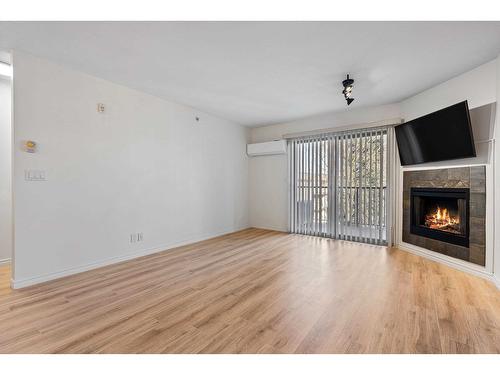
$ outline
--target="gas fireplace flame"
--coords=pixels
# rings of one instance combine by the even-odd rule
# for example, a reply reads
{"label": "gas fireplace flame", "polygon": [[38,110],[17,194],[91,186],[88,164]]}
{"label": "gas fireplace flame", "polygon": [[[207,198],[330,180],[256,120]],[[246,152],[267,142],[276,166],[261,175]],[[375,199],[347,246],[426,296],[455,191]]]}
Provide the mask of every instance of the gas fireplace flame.
{"label": "gas fireplace flame", "polygon": [[426,219],[425,222],[426,226],[432,229],[449,230],[455,230],[459,226],[460,222],[458,217],[450,216],[449,211],[445,208],[441,208],[437,205],[436,211],[426,215]]}

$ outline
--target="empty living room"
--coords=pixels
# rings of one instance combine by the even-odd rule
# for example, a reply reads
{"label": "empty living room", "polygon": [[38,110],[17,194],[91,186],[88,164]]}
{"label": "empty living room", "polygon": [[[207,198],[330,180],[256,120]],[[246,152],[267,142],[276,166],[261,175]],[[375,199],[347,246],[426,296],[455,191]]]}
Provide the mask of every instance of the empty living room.
{"label": "empty living room", "polygon": [[[30,364],[31,371],[49,370],[51,375],[64,360],[84,372],[104,370],[99,361],[107,360],[108,371],[140,372],[152,361],[180,361],[178,370],[217,371],[234,360],[237,366],[226,372],[311,371],[325,361],[331,366],[345,359],[345,371],[364,373],[401,362],[397,371],[426,365],[441,371],[474,371],[478,358],[500,365],[497,355],[484,357],[462,354],[500,354],[500,140],[500,26],[499,15],[484,7],[485,17],[447,19],[441,6],[436,7],[437,20],[412,19],[400,13],[362,16],[360,21],[312,16],[276,18],[279,8],[241,19],[240,13],[202,17],[191,8],[172,16],[164,8],[116,19],[107,5],[97,20],[88,8],[80,20],[66,3],[69,14],[36,16],[32,8],[21,8],[1,16],[0,25],[0,365],[11,360],[13,371]],[[435,358],[444,358],[440,368],[431,366]],[[461,354],[457,356],[425,356],[421,354]],[[76,356],[47,356],[43,354],[81,354]]]}

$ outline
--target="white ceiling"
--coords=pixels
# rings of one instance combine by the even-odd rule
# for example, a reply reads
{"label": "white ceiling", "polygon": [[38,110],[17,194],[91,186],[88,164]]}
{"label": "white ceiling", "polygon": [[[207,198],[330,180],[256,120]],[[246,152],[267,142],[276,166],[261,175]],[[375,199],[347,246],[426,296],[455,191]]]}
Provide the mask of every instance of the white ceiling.
{"label": "white ceiling", "polygon": [[500,53],[500,22],[0,22],[0,48],[22,50],[58,62],[99,77],[196,108],[245,125],[253,126],[282,122],[326,112],[347,109],[341,93],[341,83],[347,72],[355,79],[354,102],[348,109],[396,102],[413,95],[494,58]]}

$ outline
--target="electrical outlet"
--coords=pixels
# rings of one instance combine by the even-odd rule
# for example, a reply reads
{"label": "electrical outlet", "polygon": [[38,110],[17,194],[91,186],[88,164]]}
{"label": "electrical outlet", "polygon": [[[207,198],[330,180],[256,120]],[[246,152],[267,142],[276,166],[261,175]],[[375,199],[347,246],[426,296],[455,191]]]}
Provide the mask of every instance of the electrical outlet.
{"label": "electrical outlet", "polygon": [[130,234],[130,243],[140,242],[143,241],[143,233],[141,232],[137,232],[139,233],[134,233]]}

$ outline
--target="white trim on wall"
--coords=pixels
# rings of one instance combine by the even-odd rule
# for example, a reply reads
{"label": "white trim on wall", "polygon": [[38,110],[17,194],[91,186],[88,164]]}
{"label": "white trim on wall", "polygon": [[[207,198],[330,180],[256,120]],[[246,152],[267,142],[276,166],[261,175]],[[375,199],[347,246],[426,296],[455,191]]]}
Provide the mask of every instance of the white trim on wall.
{"label": "white trim on wall", "polygon": [[304,132],[292,133],[283,134],[282,138],[287,139],[298,138],[310,136],[315,135],[331,133],[336,133],[344,131],[377,127],[386,127],[395,126],[402,123],[404,121],[400,118],[394,118],[390,119],[372,122],[366,123],[360,123],[354,124],[338,127],[332,128],[320,129],[309,131]]}
{"label": "white trim on wall", "polygon": [[11,285],[13,289],[18,289],[72,275],[106,266],[152,254],[170,250],[180,247],[232,233],[249,228],[248,226],[241,228],[213,234],[208,234],[195,238],[175,243],[157,246],[155,247],[127,253],[121,256],[107,258],[96,262],[89,263],[85,265],[73,268],[70,268],[53,273],[41,275],[29,278],[14,280],[16,279],[11,279]]}
{"label": "white trim on wall", "polygon": [[500,289],[500,278],[498,277],[494,274],[493,274],[491,278],[493,283],[494,283],[497,288]]}
{"label": "white trim on wall", "polygon": [[11,259],[9,258],[5,259],[0,259],[0,266],[4,265],[9,264],[11,263]]}
{"label": "white trim on wall", "polygon": [[13,256],[13,234],[12,227],[13,219],[12,196],[13,192],[12,185],[12,154],[14,149],[13,144],[13,131],[12,110],[13,96],[12,94],[13,86],[11,77],[5,77],[0,75],[1,94],[0,113],[1,111],[0,126],[0,136],[2,139],[0,147],[1,151],[1,174],[0,178],[1,182],[0,193],[0,265],[6,264],[10,263]]}
{"label": "white trim on wall", "polygon": [[285,229],[281,227],[275,226],[270,225],[270,226],[261,227],[257,226],[251,226],[251,228],[258,229],[274,231],[284,233],[289,233],[289,228]]}
{"label": "white trim on wall", "polygon": [[487,271],[486,268],[475,264],[451,257],[425,249],[404,242],[395,246],[399,249],[416,255],[445,265],[458,270],[464,272],[480,277],[491,282],[500,290],[500,278],[491,272]]}
{"label": "white trim on wall", "polygon": [[487,279],[491,281],[493,274],[484,267],[465,261],[416,246],[408,243],[403,242],[397,245],[398,249],[409,252],[414,254],[446,265],[459,270]]}

